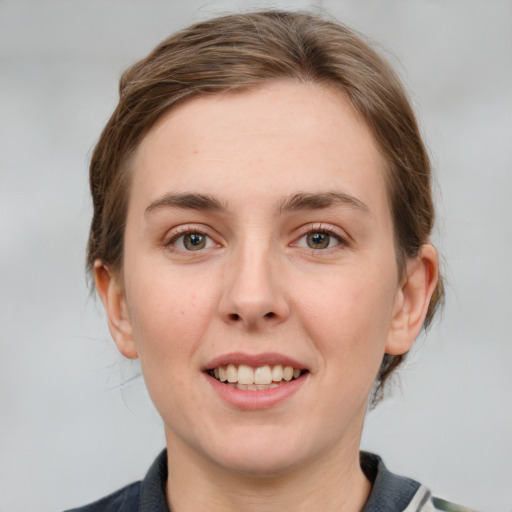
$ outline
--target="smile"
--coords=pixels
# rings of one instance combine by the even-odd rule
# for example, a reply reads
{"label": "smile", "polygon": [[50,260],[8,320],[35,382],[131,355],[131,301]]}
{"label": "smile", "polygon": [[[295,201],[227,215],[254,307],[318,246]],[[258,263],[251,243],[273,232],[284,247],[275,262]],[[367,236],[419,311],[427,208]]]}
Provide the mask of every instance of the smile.
{"label": "smile", "polygon": [[238,365],[231,363],[229,364],[216,367],[207,371],[208,375],[214,378],[218,381],[224,383],[233,388],[247,390],[265,390],[279,387],[282,384],[297,379],[308,371],[290,366],[284,366],[280,364],[271,365],[267,364],[262,366],[254,367],[244,364]]}

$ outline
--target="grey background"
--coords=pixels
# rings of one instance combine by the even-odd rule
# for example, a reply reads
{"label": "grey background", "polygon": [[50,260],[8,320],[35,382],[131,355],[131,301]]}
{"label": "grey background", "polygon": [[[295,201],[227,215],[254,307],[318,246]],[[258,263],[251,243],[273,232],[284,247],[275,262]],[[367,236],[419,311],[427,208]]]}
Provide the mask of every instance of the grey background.
{"label": "grey background", "polygon": [[439,214],[435,241],[442,253],[448,285],[446,311],[425,340],[420,339],[391,398],[368,416],[362,447],[382,454],[391,470],[417,478],[443,497],[489,512],[512,512],[512,349],[510,323],[512,312],[512,204],[512,2],[505,0],[396,1],[358,0],[311,2],[272,2],[128,0],[0,0],[0,511],[22,512],[58,510],[93,500],[133,480],[141,478],[164,443],[162,427],[134,367],[121,360],[111,342],[99,303],[89,296],[84,276],[84,251],[91,208],[87,191],[87,163],[92,148],[117,99],[117,80],[121,71],[177,28],[213,15],[254,6],[321,7],[376,40],[400,72],[411,92],[435,163]]}

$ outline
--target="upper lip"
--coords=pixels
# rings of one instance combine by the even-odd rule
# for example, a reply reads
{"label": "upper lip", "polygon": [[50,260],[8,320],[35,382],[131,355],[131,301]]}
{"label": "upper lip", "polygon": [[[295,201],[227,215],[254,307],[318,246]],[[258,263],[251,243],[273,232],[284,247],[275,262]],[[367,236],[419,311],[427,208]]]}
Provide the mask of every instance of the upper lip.
{"label": "upper lip", "polygon": [[221,366],[225,366],[231,363],[237,365],[244,364],[253,367],[259,367],[265,365],[275,365],[290,366],[297,369],[308,370],[307,366],[293,358],[279,353],[273,353],[249,354],[241,352],[232,352],[234,353],[223,354],[212,359],[204,366],[203,370],[207,371]]}

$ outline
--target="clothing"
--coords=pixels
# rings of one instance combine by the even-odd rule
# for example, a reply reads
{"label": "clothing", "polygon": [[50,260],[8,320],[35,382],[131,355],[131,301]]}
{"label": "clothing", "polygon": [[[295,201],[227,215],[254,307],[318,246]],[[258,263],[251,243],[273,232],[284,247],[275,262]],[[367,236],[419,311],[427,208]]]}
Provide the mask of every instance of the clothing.
{"label": "clothing", "polygon": [[[396,475],[388,471],[381,459],[376,455],[361,451],[361,467],[366,476],[372,483],[372,490],[365,506],[361,512],[434,512],[438,511],[461,512],[471,512],[470,510],[433,497],[428,489],[414,480]],[[169,512],[166,502],[165,493],[165,488],[167,477],[167,454],[165,449],[157,458],[142,481],[131,484],[106,497],[88,505],[67,511],[68,512]]]}

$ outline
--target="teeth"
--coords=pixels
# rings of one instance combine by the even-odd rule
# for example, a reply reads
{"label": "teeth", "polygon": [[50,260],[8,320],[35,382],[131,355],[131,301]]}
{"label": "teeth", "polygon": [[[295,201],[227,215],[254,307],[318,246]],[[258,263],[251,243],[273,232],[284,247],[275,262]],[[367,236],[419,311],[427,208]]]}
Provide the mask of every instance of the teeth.
{"label": "teeth", "polygon": [[261,367],[256,368],[254,375],[254,384],[271,384],[272,380],[273,380],[272,376],[272,372],[270,366],[266,365]]}
{"label": "teeth", "polygon": [[263,390],[275,388],[279,386],[280,385],[276,383],[272,383],[269,385],[248,385],[237,383],[226,383],[231,387],[233,387],[237,389],[246,390]]}
{"label": "teeth", "polygon": [[238,373],[236,368],[234,364],[228,364],[228,365],[226,369],[226,374],[227,380],[228,382],[233,383],[237,382],[238,378]]}
{"label": "teeth", "polygon": [[275,365],[272,370],[272,380],[278,382],[282,380],[283,376],[283,369],[281,365]]}
{"label": "teeth", "polygon": [[288,366],[284,368],[283,373],[283,379],[287,381],[290,381],[293,377],[293,368],[289,366]]}
{"label": "teeth", "polygon": [[250,385],[254,384],[254,372],[252,368],[252,367],[245,365],[240,365],[238,369],[238,378],[237,380],[239,384],[245,384]]}
{"label": "teeth", "polygon": [[226,366],[219,366],[209,373],[219,380],[239,389],[261,390],[276,387],[284,380],[288,382],[294,379],[299,378],[302,372],[300,369],[289,366],[284,367],[281,365],[264,365],[256,368],[243,364],[237,366],[231,363]]}

